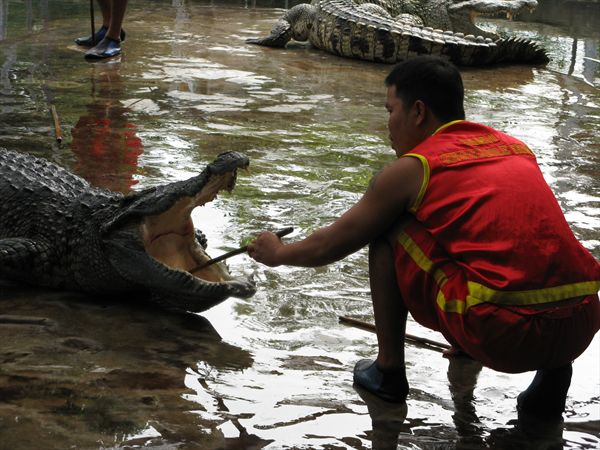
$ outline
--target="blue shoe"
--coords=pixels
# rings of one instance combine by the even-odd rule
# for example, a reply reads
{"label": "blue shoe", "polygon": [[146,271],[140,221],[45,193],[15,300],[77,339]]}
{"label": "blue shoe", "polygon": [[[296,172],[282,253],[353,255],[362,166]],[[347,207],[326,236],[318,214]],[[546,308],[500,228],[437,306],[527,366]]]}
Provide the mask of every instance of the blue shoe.
{"label": "blue shoe", "polygon": [[357,362],[354,368],[354,384],[387,401],[397,403],[405,402],[408,394],[409,388],[404,369],[394,370],[382,370],[378,368],[375,361],[370,359],[364,359]]}
{"label": "blue shoe", "polygon": [[[104,39],[105,36],[108,29],[104,25],[94,34],[94,41],[91,36],[82,37],[75,39],[75,43],[80,46],[87,47],[92,47],[97,44]],[[126,34],[124,30],[121,30],[120,37],[121,42],[125,40]]]}
{"label": "blue shoe", "polygon": [[106,37],[101,41],[94,47],[89,50],[85,53],[85,58],[91,60],[97,60],[104,59],[120,55],[121,53],[121,41],[112,39],[108,37]]}

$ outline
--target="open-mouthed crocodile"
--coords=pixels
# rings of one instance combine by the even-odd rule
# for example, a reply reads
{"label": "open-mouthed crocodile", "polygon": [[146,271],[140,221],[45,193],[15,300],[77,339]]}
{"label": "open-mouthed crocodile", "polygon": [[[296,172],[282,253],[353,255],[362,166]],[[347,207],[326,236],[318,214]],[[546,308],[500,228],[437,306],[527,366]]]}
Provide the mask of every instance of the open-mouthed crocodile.
{"label": "open-mouthed crocodile", "polygon": [[265,46],[284,47],[292,39],[299,41],[308,41],[315,47],[339,56],[383,63],[395,63],[418,55],[429,54],[446,58],[458,65],[471,66],[482,66],[511,63],[534,64],[545,64],[549,60],[545,50],[532,40],[515,37],[501,37],[477,27],[474,21],[477,16],[504,14],[510,18],[527,9],[531,10],[537,6],[537,0],[370,0],[313,0],[312,4],[300,4],[286,11],[273,27],[270,35],[263,38],[248,39],[247,42]]}
{"label": "open-mouthed crocodile", "polygon": [[199,269],[209,258],[205,251],[206,239],[203,233],[195,229],[191,217],[192,210],[213,200],[220,190],[231,191],[235,184],[238,169],[248,167],[249,159],[235,152],[222,153],[198,175],[192,178],[150,188],[126,195],[93,187],[83,179],[48,161],[17,152],[0,149],[0,278],[41,286],[99,294],[126,292],[146,292],[153,301],[191,311],[204,311],[231,296],[246,298],[253,295],[256,289],[253,281],[245,277],[232,278],[223,262]]}

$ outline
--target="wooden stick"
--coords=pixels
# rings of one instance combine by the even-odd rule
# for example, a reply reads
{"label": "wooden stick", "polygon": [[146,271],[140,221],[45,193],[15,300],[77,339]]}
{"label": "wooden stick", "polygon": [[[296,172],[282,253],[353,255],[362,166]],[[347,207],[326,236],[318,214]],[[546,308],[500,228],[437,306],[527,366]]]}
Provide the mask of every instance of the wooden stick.
{"label": "wooden stick", "polygon": [[[450,344],[447,344],[431,340],[426,338],[420,337],[406,333],[405,336],[406,340],[415,343],[425,346],[434,350],[442,352],[451,348]],[[342,323],[373,332],[376,332],[376,328],[373,324],[356,319],[345,316],[339,316],[339,321]]]}
{"label": "wooden stick", "polygon": [[[244,246],[209,260],[204,263],[197,266],[189,271],[191,273],[209,266],[215,263],[219,262],[232,256],[246,252],[248,245]],[[289,234],[293,231],[293,227],[287,227],[277,231],[274,233],[280,238]]]}
{"label": "wooden stick", "polygon": [[58,115],[56,109],[54,105],[51,105],[50,108],[53,119],[56,139],[59,144],[61,143],[63,138],[59,120]]}

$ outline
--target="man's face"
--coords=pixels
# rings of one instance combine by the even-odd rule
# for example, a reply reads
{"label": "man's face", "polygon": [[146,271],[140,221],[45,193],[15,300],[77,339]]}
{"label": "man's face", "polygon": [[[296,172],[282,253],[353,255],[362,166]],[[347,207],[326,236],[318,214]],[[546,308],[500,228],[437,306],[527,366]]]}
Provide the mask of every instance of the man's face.
{"label": "man's face", "polygon": [[414,146],[414,125],[411,120],[411,109],[407,111],[404,104],[401,99],[396,96],[396,87],[392,85],[387,88],[386,108],[389,113],[388,124],[389,136],[391,141],[391,145],[398,157],[411,150]]}

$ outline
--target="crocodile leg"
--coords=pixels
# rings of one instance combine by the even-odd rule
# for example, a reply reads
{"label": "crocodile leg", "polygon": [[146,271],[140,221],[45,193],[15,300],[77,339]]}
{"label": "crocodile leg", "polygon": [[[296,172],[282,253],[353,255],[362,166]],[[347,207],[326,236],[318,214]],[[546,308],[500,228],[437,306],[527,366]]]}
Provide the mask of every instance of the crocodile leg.
{"label": "crocodile leg", "polygon": [[269,36],[262,38],[251,38],[246,40],[247,43],[250,43],[264,46],[282,48],[291,40],[292,36],[292,28],[289,22],[283,20],[279,20],[273,27]]}
{"label": "crocodile leg", "polygon": [[0,278],[19,279],[25,281],[32,279],[32,272],[47,265],[50,270],[48,261],[51,261],[50,248],[46,243],[27,238],[5,238],[0,240]]}
{"label": "crocodile leg", "polygon": [[263,38],[247,39],[246,42],[264,46],[277,47],[283,48],[292,39],[301,42],[309,40],[309,34],[316,17],[316,9],[312,6],[308,4],[301,4],[295,6],[288,10],[276,23],[273,27],[269,36]]}

